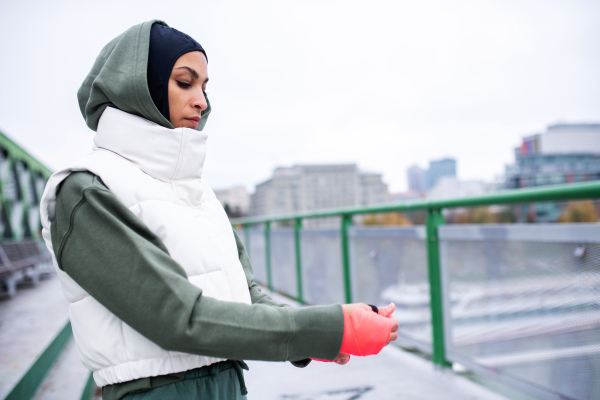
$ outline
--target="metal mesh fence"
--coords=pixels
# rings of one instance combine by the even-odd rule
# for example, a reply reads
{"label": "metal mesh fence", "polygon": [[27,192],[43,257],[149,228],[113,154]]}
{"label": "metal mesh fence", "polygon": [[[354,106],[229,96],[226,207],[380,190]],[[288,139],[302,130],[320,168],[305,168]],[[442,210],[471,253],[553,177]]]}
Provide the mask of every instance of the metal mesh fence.
{"label": "metal mesh fence", "polygon": [[552,396],[577,399],[592,399],[600,393],[600,271],[600,225],[596,224],[518,224],[499,226],[444,226],[440,228],[440,257],[444,286],[447,355],[449,360],[459,362],[537,391],[539,397]]}
{"label": "metal mesh fence", "polygon": [[303,291],[303,298],[307,303],[320,304],[343,303],[345,298],[344,293],[344,284],[341,255],[341,242],[339,229],[302,229],[301,234],[301,248]]}
{"label": "metal mesh fence", "polygon": [[298,297],[297,282],[297,276],[295,258],[294,228],[278,228],[271,230],[271,248],[272,282],[274,288],[294,297]]}
{"label": "metal mesh fence", "polygon": [[353,296],[354,301],[386,306],[390,301],[396,304],[395,316],[399,322],[399,343],[415,347],[426,352],[431,352],[431,319],[426,246],[425,245],[425,228],[420,227],[354,227],[349,229]]}
{"label": "metal mesh fence", "polygon": [[[249,234],[250,244],[246,243],[254,274],[255,280],[256,281],[262,284],[267,284],[266,259],[265,239],[264,232],[264,226],[258,225],[251,228]],[[238,232],[241,238],[244,238],[244,232]]]}

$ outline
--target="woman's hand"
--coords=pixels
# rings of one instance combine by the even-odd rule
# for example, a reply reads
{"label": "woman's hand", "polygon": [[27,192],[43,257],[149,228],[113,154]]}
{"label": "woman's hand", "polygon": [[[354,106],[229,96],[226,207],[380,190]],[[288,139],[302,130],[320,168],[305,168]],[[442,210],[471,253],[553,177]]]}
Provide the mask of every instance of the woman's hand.
{"label": "woman's hand", "polygon": [[[344,315],[344,336],[341,350],[339,354],[333,362],[343,366],[350,361],[350,354],[361,356],[376,354],[388,343],[397,339],[398,322],[392,314],[396,306],[392,303],[382,308],[376,307],[378,316],[373,314],[374,308],[376,308],[363,303],[343,304],[342,306]],[[326,361],[322,360],[315,359],[319,361]]]}
{"label": "woman's hand", "polygon": [[[398,321],[392,315],[395,309],[395,303],[391,303],[384,307],[378,307],[378,314],[384,317],[393,319],[393,323],[388,343],[397,339]],[[364,303],[354,303],[350,304],[345,304],[341,306],[350,317],[354,311],[359,309],[371,312],[373,312],[372,307]]]}

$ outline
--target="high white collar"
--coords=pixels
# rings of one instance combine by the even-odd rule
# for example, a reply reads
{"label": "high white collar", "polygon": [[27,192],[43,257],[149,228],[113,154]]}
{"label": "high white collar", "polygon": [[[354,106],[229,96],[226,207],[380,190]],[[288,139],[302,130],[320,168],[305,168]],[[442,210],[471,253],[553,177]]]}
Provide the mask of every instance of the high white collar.
{"label": "high white collar", "polygon": [[206,141],[208,134],[188,128],[181,128],[169,129],[142,118],[108,106],[100,118],[96,134],[94,138],[94,149],[105,149],[115,153],[132,162],[147,174],[162,181],[193,179],[200,179],[206,155]]}

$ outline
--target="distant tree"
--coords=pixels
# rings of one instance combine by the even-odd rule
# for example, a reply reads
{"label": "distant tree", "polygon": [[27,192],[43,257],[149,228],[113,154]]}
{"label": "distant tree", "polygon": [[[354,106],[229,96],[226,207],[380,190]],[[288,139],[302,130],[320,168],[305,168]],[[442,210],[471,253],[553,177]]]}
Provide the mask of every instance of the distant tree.
{"label": "distant tree", "polygon": [[491,224],[497,222],[496,214],[491,211],[489,207],[478,207],[473,210],[473,223],[478,224]]}
{"label": "distant tree", "polygon": [[513,209],[513,207],[505,207],[500,210],[496,215],[497,221],[499,223],[514,223],[518,220]]}
{"label": "distant tree", "polygon": [[598,213],[594,204],[591,200],[586,200],[582,201],[575,201],[569,202],[564,213],[559,217],[558,222],[565,223],[570,222],[574,223],[589,222],[598,222]]}
{"label": "distant tree", "polygon": [[398,212],[393,213],[387,213],[383,214],[381,219],[382,221],[382,225],[389,226],[412,226],[412,223],[410,219],[402,213]]}
{"label": "distant tree", "polygon": [[362,225],[367,226],[375,226],[380,225],[380,222],[377,215],[375,214],[368,214],[362,221]]}
{"label": "distant tree", "polygon": [[366,216],[363,220],[362,224],[368,226],[411,226],[413,225],[411,220],[403,214],[399,212],[390,212],[392,213],[374,214],[370,214]]}
{"label": "distant tree", "polygon": [[294,227],[295,223],[295,221],[293,220],[282,220],[284,221],[279,221],[275,223],[275,226],[278,227]]}
{"label": "distant tree", "polygon": [[446,222],[457,224],[491,224],[500,222],[499,213],[493,212],[490,207],[479,207],[475,208],[469,208],[458,210],[449,215]]}
{"label": "distant tree", "polygon": [[420,211],[415,211],[410,213],[409,215],[409,219],[411,220],[414,225],[424,225],[426,222],[427,216],[427,212],[424,210],[418,210]]}

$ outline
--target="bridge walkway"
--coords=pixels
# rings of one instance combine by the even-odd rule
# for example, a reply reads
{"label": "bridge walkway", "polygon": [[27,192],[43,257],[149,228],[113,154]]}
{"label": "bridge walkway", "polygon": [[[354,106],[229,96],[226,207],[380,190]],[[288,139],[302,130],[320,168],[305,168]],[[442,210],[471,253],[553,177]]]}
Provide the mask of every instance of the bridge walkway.
{"label": "bridge walkway", "polygon": [[[390,344],[376,357],[353,357],[349,365],[341,366],[331,363],[314,362],[305,369],[296,368],[289,363],[249,361],[250,371],[245,374],[250,399],[297,400],[325,400],[446,399],[501,400],[506,398],[450,371],[435,370],[432,363]],[[68,304],[61,292],[57,277],[52,275],[47,279],[40,281],[36,287],[19,289],[13,298],[0,300],[0,360],[0,397],[4,400],[67,323]],[[80,363],[73,341],[69,339],[59,357],[33,396],[36,400],[77,399],[82,398],[89,374]],[[285,297],[272,293],[277,301],[294,304]]]}
{"label": "bridge walkway", "polygon": [[[435,399],[456,400],[504,400],[508,398],[449,370],[436,370],[430,361],[393,345],[389,345],[376,356],[366,357],[352,357],[349,364],[342,366],[331,363],[313,362],[305,368],[298,368],[288,363],[249,361],[250,371],[245,375],[250,399],[293,400],[396,400],[400,399],[413,400]],[[276,301],[297,306],[297,304],[283,296],[267,291]],[[510,393],[510,398],[514,399],[521,393]],[[529,397],[518,397],[525,400]]]}

